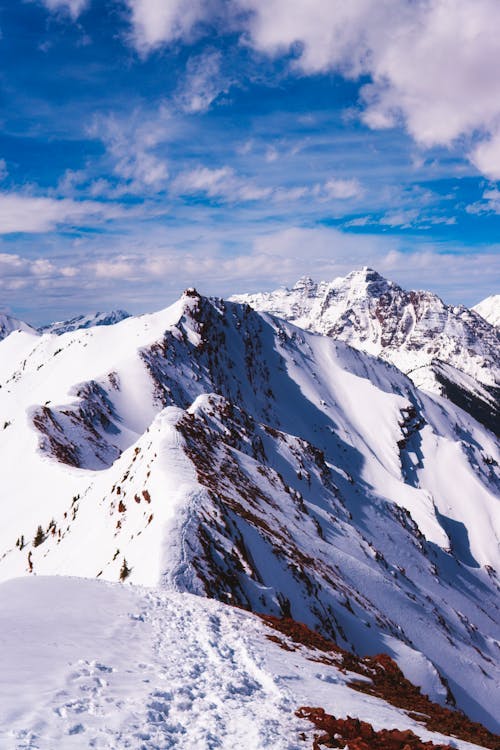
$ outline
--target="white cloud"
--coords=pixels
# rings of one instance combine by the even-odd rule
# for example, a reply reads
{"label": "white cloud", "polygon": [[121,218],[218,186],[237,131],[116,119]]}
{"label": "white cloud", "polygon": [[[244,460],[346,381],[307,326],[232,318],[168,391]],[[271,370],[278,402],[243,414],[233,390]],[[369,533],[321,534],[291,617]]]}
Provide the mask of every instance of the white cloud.
{"label": "white cloud", "polygon": [[483,193],[482,200],[467,206],[466,211],[471,214],[478,214],[491,213],[500,214],[500,190],[497,188],[488,188]]}
{"label": "white cloud", "polygon": [[166,43],[181,39],[188,39],[191,35],[195,26],[209,16],[211,11],[211,3],[207,0],[126,0],[130,13],[130,19],[132,26],[132,39],[137,50],[144,55]]}
{"label": "white cloud", "polygon": [[53,11],[63,11],[68,13],[74,19],[78,18],[78,17],[88,5],[89,0],[42,0],[43,3],[48,10]]}
{"label": "white cloud", "polygon": [[403,209],[399,210],[393,211],[387,213],[381,218],[379,223],[386,226],[407,228],[417,223],[421,217],[419,209]]}
{"label": "white cloud", "polygon": [[251,180],[238,176],[231,167],[225,166],[221,168],[213,169],[205,167],[199,167],[189,171],[181,173],[174,181],[172,187],[174,191],[183,195],[196,194],[204,194],[211,198],[222,199],[231,202],[260,200],[270,197],[272,189],[255,185]]}
{"label": "white cloud", "polygon": [[361,185],[357,179],[331,179],[326,182],[322,189],[327,198],[340,199],[348,199],[361,197],[364,191]]}
{"label": "white cloud", "polygon": [[[162,106],[149,116],[144,112],[135,111],[127,119],[119,119],[112,116],[96,118],[89,134],[103,141],[114,175],[126,183],[127,192],[140,193],[148,190],[157,191],[165,187],[169,175],[168,162],[159,151],[159,146],[168,140],[170,132],[170,113],[166,107]],[[95,189],[105,188],[104,182]]]}
{"label": "white cloud", "polygon": [[500,180],[500,128],[494,132],[485,140],[478,144],[472,151],[470,157],[472,162],[477,168],[481,172],[490,179],[495,180]]}
{"label": "white cloud", "polygon": [[227,93],[231,84],[230,79],[221,72],[222,55],[218,52],[208,52],[190,59],[187,65],[186,75],[177,92],[175,99],[178,106],[187,113],[202,113],[208,111],[214,101],[223,93]]}
{"label": "white cloud", "polygon": [[[255,240],[251,258],[259,272],[260,280],[268,290],[275,284],[292,283],[303,274],[312,275],[316,280],[329,279],[346,274],[357,267],[368,265],[408,289],[431,289],[442,295],[446,301],[467,303],[480,297],[483,289],[485,297],[499,273],[498,248],[492,247],[476,254],[442,253],[430,244],[416,250],[404,252],[399,249],[399,241],[395,238],[377,235],[354,235],[329,227],[292,227],[263,235]],[[249,264],[248,270],[249,276],[244,288],[240,286],[238,291],[259,291],[255,270]]]}
{"label": "white cloud", "polygon": [[69,199],[56,199],[48,197],[36,197],[17,192],[2,192],[0,196],[0,234],[21,233],[38,233],[50,231],[61,225],[79,226],[83,224],[88,225],[94,223],[125,216],[127,211],[123,208],[113,204],[90,201],[76,201]]}
{"label": "white cloud", "polygon": [[279,158],[279,154],[277,149],[273,146],[269,146],[266,151],[265,156],[265,158],[266,162],[271,163],[278,160]]}
{"label": "white cloud", "polygon": [[[420,246],[418,250],[401,252],[399,240],[390,236],[351,234],[332,227],[291,227],[258,234],[261,228],[251,225],[241,228],[230,226],[206,228],[201,232],[197,224],[145,234],[141,229],[128,238],[129,252],[124,252],[121,238],[107,237],[105,243],[96,248],[96,237],[75,241],[69,251],[51,252],[50,257],[24,257],[20,254],[0,253],[0,287],[3,303],[15,306],[30,307],[36,291],[36,314],[42,322],[71,315],[79,311],[121,306],[134,311],[155,310],[170,304],[187,286],[196,286],[202,293],[228,296],[232,293],[271,289],[284,284],[291,285],[303,274],[327,280],[347,273],[357,267],[368,265],[408,288],[428,288],[441,294],[447,301],[471,303],[492,293],[498,274],[498,248],[492,247],[475,254],[444,254],[432,245]],[[240,247],[238,254],[227,252],[227,244]]]}
{"label": "white cloud", "polygon": [[404,122],[409,133],[423,146],[450,145],[460,137],[485,139],[484,143],[472,148],[471,159],[482,172],[494,178],[500,177],[500,136],[497,131],[500,117],[500,4],[495,0],[384,0],[358,0],[348,3],[340,0],[237,0],[240,7],[250,12],[249,38],[254,47],[267,54],[276,55],[289,51],[295,45],[297,54],[294,65],[306,74],[335,70],[354,79],[363,74],[370,76],[373,81],[362,89],[363,120],[372,128],[386,128]]}
{"label": "white cloud", "polygon": [[[179,40],[190,42],[205,22],[215,23],[224,31],[242,30],[245,42],[267,55],[292,54],[292,66],[303,75],[334,71],[350,78],[368,77],[369,81],[361,90],[361,117],[370,128],[381,129],[403,124],[414,139],[423,147],[457,144],[478,169],[493,180],[500,177],[500,3],[496,0],[313,0],[124,0],[129,10],[132,42],[141,55],[145,55],[162,46]],[[205,111],[228,84],[221,79],[219,62],[215,53],[192,63],[180,101],[187,112]],[[87,0],[42,0],[52,10],[65,9],[75,18],[85,6]]]}
{"label": "white cloud", "polygon": [[237,174],[233,168],[226,166],[214,169],[204,167],[200,167],[179,174],[174,181],[172,187],[173,191],[182,195],[203,194],[210,198],[215,198],[230,202],[270,200],[276,203],[291,202],[307,197],[322,202],[332,200],[346,200],[360,197],[364,192],[360,183],[355,179],[331,179],[325,183],[311,186],[301,185],[286,187],[278,187],[260,186],[251,179]]}

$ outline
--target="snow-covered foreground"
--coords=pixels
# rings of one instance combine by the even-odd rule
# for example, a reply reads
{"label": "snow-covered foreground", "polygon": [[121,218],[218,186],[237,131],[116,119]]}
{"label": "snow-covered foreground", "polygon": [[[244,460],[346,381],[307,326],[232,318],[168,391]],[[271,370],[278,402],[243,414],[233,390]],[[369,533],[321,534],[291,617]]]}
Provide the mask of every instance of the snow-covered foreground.
{"label": "snow-covered foreground", "polygon": [[376,698],[348,688],[349,674],[343,674],[335,667],[306,658],[313,654],[305,648],[290,653],[265,637],[273,633],[257,616],[193,595],[75,578],[37,577],[9,581],[0,585],[0,747],[4,750],[71,750],[79,748],[150,750],[207,750],[211,748],[257,750],[261,748],[288,750],[311,747],[311,724],[294,716],[297,708],[304,705],[321,706],[338,717],[355,716],[370,722],[376,728],[409,728],[424,739],[469,750],[477,746],[429,732],[398,709]]}

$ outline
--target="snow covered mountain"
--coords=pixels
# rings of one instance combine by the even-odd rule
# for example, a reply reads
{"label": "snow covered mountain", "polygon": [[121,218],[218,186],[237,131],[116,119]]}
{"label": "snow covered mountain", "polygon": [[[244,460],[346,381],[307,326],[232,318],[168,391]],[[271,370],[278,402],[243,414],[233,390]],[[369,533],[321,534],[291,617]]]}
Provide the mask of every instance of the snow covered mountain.
{"label": "snow covered mountain", "polygon": [[267,312],[290,321],[302,328],[346,341],[352,346],[389,361],[410,377],[418,387],[444,396],[466,410],[498,434],[500,419],[500,382],[499,331],[476,312],[461,306],[447,306],[437,295],[423,291],[406,291],[367,267],[330,282],[314,282],[309,278],[303,278],[291,289],[284,288],[268,293],[237,295],[233,300],[250,304],[254,309]]}
{"label": "snow covered mountain", "polygon": [[84,329],[96,326],[102,326],[113,325],[129,317],[129,313],[123,310],[117,310],[106,313],[99,312],[92,314],[85,315],[81,314],[66,321],[62,321],[56,322],[43,326],[38,329],[40,333],[54,333],[59,335],[80,329]]}
{"label": "snow covered mountain", "polygon": [[8,315],[4,313],[0,313],[0,341],[2,340],[15,331],[36,332],[29,324]]}
{"label": "snow covered mountain", "polygon": [[473,307],[472,309],[478,313],[493,326],[500,327],[500,294],[492,295],[482,301]]}
{"label": "snow covered mountain", "polygon": [[30,332],[15,332],[0,343],[0,456],[2,473],[0,547],[0,579],[32,574],[56,574],[127,580],[197,594],[260,613],[295,618],[357,654],[390,653],[406,675],[441,703],[454,701],[472,718],[498,730],[498,714],[490,696],[500,687],[498,572],[500,568],[498,497],[498,447],[491,433],[450,401],[422,393],[395,367],[328,337],[311,334],[240,304],[205,298],[192,289],[167,310],[105,326],[40,337]]}

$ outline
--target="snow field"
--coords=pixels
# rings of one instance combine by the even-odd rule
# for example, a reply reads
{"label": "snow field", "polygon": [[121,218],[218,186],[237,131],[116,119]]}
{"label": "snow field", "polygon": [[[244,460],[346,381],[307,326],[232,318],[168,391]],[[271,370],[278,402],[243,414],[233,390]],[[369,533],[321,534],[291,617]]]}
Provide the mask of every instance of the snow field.
{"label": "snow field", "polygon": [[[346,684],[348,677],[334,667],[308,660],[305,648],[290,654],[265,637],[272,632],[255,616],[206,599],[159,590],[71,578],[37,577],[9,581],[0,586],[0,746],[5,750],[83,750],[91,747],[100,750],[194,750],[265,750],[298,750],[311,744],[300,739],[301,731],[312,737],[310,724],[295,717],[294,712],[300,705],[318,705],[340,717],[357,716],[379,728],[410,728],[423,738],[444,743],[445,737],[429,732],[384,701],[351,690]],[[452,739],[452,747],[473,750],[476,746]]]}

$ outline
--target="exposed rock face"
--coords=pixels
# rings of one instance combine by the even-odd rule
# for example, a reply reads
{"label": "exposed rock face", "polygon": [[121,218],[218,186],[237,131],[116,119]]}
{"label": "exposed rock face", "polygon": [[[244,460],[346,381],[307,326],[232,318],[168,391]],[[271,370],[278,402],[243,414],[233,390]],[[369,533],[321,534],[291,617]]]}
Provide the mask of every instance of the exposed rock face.
{"label": "exposed rock face", "polygon": [[331,282],[314,282],[309,278],[302,279],[291,289],[279,289],[274,292],[239,295],[232,299],[250,304],[254,309],[267,312],[290,321],[302,328],[343,340],[355,347],[391,362],[409,376],[417,386],[446,397],[467,410],[491,429],[497,429],[500,422],[500,358],[499,354],[500,332],[475,311],[464,307],[446,305],[437,295],[424,291],[406,291],[367,267]]}

